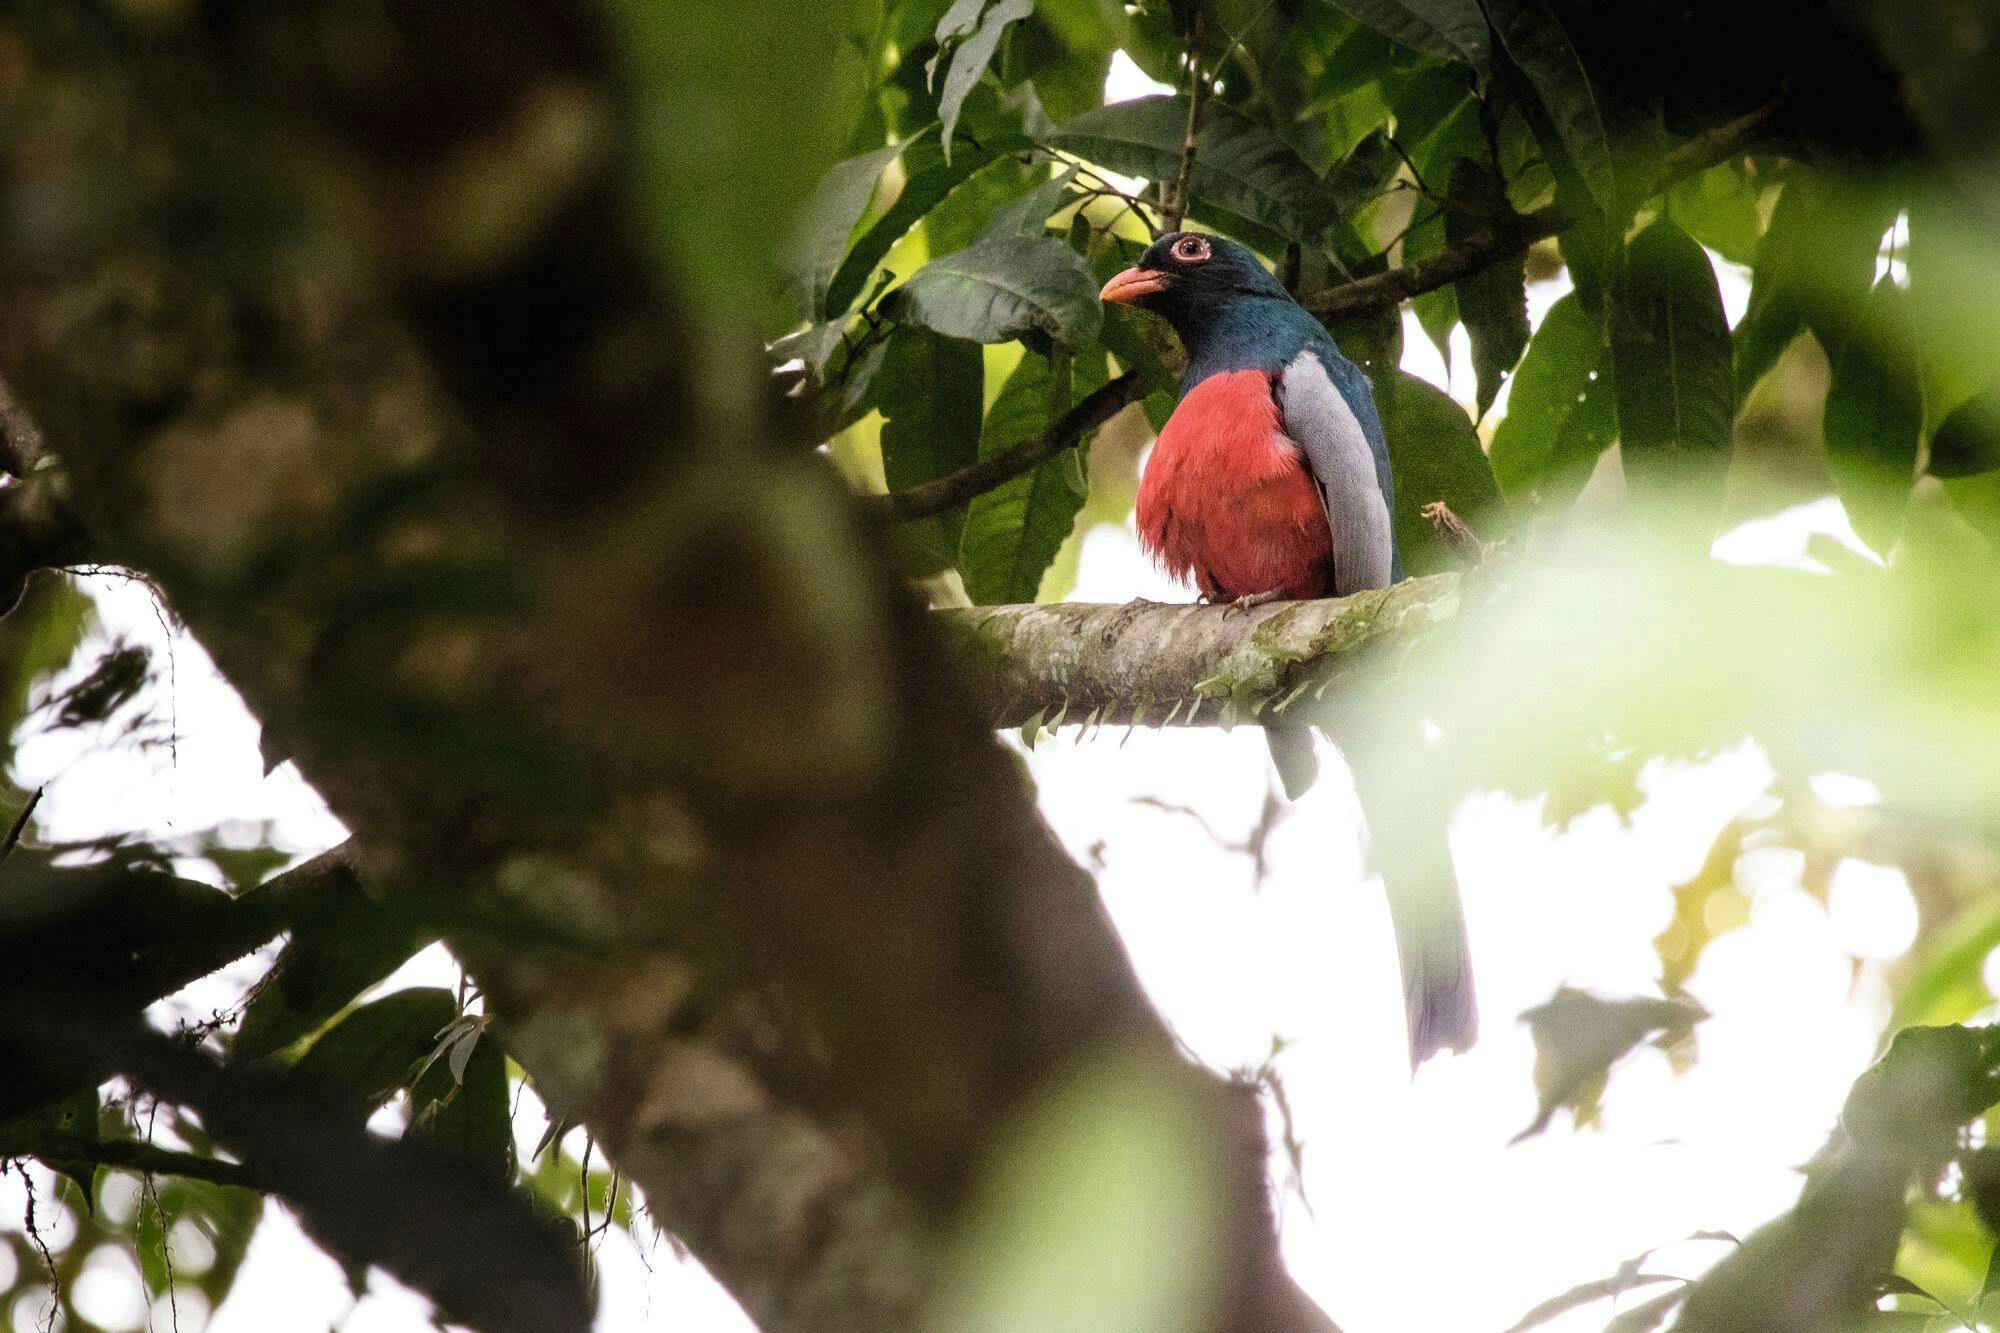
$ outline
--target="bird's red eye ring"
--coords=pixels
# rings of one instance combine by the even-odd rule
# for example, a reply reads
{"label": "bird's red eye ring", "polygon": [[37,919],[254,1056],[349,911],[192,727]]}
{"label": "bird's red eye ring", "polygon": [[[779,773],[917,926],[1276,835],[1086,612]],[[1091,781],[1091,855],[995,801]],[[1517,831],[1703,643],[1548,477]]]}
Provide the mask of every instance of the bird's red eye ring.
{"label": "bird's red eye ring", "polygon": [[1211,251],[1209,243],[1200,236],[1189,235],[1181,238],[1174,243],[1172,250],[1173,257],[1183,262],[1196,263],[1207,260],[1210,256]]}

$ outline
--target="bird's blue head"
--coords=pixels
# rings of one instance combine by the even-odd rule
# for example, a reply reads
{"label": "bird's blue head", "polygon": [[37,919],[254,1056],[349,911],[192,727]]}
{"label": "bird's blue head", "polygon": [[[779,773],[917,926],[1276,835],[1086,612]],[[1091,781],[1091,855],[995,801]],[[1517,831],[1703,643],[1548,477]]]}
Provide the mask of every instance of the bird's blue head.
{"label": "bird's blue head", "polygon": [[1142,254],[1137,263],[1114,276],[1102,289],[1100,299],[1133,306],[1163,316],[1174,328],[1189,353],[1191,380],[1216,369],[1256,366],[1274,369],[1296,354],[1305,341],[1321,336],[1320,328],[1250,250],[1223,237],[1183,231],[1163,235]]}

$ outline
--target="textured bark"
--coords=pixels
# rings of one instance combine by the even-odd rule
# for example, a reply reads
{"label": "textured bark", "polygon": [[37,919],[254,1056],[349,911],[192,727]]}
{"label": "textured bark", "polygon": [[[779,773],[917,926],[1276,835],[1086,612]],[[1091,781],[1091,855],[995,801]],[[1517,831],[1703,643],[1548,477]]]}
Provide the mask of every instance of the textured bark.
{"label": "textured bark", "polygon": [[940,1237],[1004,1126],[1067,1069],[1113,1050],[1195,1102],[1237,1184],[1220,1244],[1229,1264],[1212,1326],[1249,1331],[1329,1328],[1278,1268],[1257,1144],[1224,1085],[1184,1064],[1144,997],[1084,875],[1041,824],[1009,758],[962,694],[931,627],[886,571],[883,536],[788,432],[732,312],[692,310],[655,247],[627,169],[633,112],[595,8],[437,0],[361,10],[299,2],[203,5],[139,33],[112,7],[35,4],[0,21],[0,368],[62,456],[97,557],[148,570],[264,724],[267,752],[293,756],[355,835],[348,855],[372,889],[423,907],[475,974],[516,1055],[555,1108],[586,1123],[679,1235],[768,1330],[895,1330],[915,1323]]}
{"label": "textured bark", "polygon": [[1458,575],[1436,575],[1341,599],[1269,604],[1242,612],[1231,606],[1172,605],[1137,601],[1122,606],[1073,603],[985,607],[941,612],[938,618],[961,648],[972,688],[995,726],[1082,724],[1207,725],[1260,722],[1279,716],[1291,723],[1326,721],[1358,678],[1383,669],[1457,613],[1462,582]]}

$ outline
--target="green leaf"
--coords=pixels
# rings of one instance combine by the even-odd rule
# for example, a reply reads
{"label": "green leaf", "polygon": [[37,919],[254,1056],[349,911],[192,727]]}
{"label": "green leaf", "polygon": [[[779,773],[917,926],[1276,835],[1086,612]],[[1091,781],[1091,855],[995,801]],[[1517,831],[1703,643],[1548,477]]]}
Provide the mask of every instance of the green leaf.
{"label": "green leaf", "polygon": [[1430,503],[1443,502],[1485,539],[1492,539],[1491,518],[1498,513],[1499,492],[1473,424],[1463,407],[1443,391],[1398,369],[1376,380],[1378,400],[1390,455],[1395,494],[1392,519],[1397,545],[1407,572],[1418,575],[1459,568],[1459,562],[1419,512]]}
{"label": "green leaf", "polygon": [[828,286],[826,299],[829,309],[847,310],[861,293],[867,279],[900,239],[967,181],[1005,154],[1027,150],[1030,142],[1017,134],[988,138],[977,145],[963,144],[954,160],[938,162],[912,174],[888,209],[853,243]]}
{"label": "green leaf", "polygon": [[1832,356],[1860,317],[1872,288],[1880,240],[1897,213],[1895,201],[1849,183],[1827,181],[1801,171],[1788,180],[1778,197],[1770,223],[1758,245],[1749,302],[1736,332],[1735,381],[1739,398],[1747,394],[1801,330],[1809,326]]}
{"label": "green leaf", "polygon": [[[969,598],[980,605],[1035,601],[1042,577],[1071,530],[1084,499],[1072,482],[1074,463],[1060,454],[1041,463],[1034,470],[976,498],[969,507],[961,540],[959,566]],[[1042,434],[1071,401],[1068,356],[1042,357],[1029,352],[1010,376],[988,413],[979,447],[981,457],[990,457]]]}
{"label": "green leaf", "polygon": [[1871,318],[1844,342],[1832,360],[1831,377],[1824,410],[1824,433],[1828,466],[1847,514],[1858,535],[1879,553],[1886,554],[1899,533],[1915,474],[1923,412],[1914,359],[1900,340],[1897,310],[1903,296],[1886,277],[1875,289]]}
{"label": "green leaf", "polygon": [[1371,28],[1408,47],[1465,63],[1485,73],[1490,64],[1490,41],[1488,25],[1477,0],[1331,0],[1337,6]]}
{"label": "green leaf", "polygon": [[[1502,382],[1520,358],[1530,339],[1526,308],[1526,259],[1523,253],[1490,264],[1455,283],[1458,315],[1468,330],[1477,385],[1476,398],[1479,415],[1483,416],[1492,404]],[[1460,158],[1450,173],[1444,219],[1446,244],[1456,245],[1485,226],[1501,226],[1512,214],[1504,183],[1491,168],[1473,158]]]}
{"label": "green leaf", "polygon": [[1987,388],[1951,412],[1938,427],[1931,442],[1927,471],[1941,478],[1954,479],[1985,474],[2000,468],[2000,383]]}
{"label": "green leaf", "polygon": [[324,909],[299,920],[266,981],[254,993],[231,1045],[231,1060],[253,1060],[277,1052],[310,1035],[370,987],[382,981],[431,940],[432,933],[358,894],[330,898]]}
{"label": "green leaf", "polygon": [[885,168],[902,152],[902,145],[891,145],[840,161],[827,171],[805,208],[790,250],[798,303],[804,316],[818,321],[845,307],[828,301],[829,288],[846,255],[850,237],[869,205]]}
{"label": "green leaf", "polygon": [[[925,330],[902,328],[890,335],[882,370],[877,378],[884,421],[880,437],[885,479],[891,492],[934,480],[974,461],[978,457],[983,394],[983,358],[978,345],[945,338]],[[899,527],[899,538],[916,572],[931,573],[954,563],[965,515],[960,509]]]}
{"label": "green leaf", "polygon": [[1005,205],[993,213],[982,233],[982,239],[1015,236],[1040,236],[1046,232],[1048,219],[1078,197],[1069,187],[1078,173],[1074,166],[1036,187],[1022,197]]}
{"label": "green leaf", "polygon": [[895,321],[921,326],[951,337],[986,343],[1043,337],[1075,348],[1095,340],[1103,315],[1087,263],[1059,239],[1051,236],[990,238],[930,262],[884,298],[882,309]]}
{"label": "green leaf", "polygon": [[1632,490],[1690,487],[1717,493],[1730,456],[1733,400],[1729,333],[1713,269],[1700,245],[1666,218],[1660,218],[1631,240],[1625,257],[1610,330],[1623,463]]}
{"label": "green leaf", "polygon": [[1734,264],[1753,264],[1764,227],[1758,208],[1758,193],[1737,163],[1722,163],[1676,184],[1669,196],[1672,217],[1703,245]]}
{"label": "green leaf", "polygon": [[413,1088],[412,1106],[416,1109],[407,1135],[427,1138],[477,1170],[501,1179],[508,1173],[511,1126],[505,1056],[495,1038],[482,1026],[458,1038],[445,1059],[434,1061]]}
{"label": "green leaf", "polygon": [[[1543,507],[1568,502],[1581,489],[1609,436],[1598,442],[1594,433],[1571,425],[1572,418],[1588,411],[1587,397],[1599,381],[1604,347],[1604,330],[1575,291],[1554,302],[1531,341],[1510,389],[1506,412],[1493,432],[1490,456],[1497,483],[1510,498],[1530,498]],[[1581,446],[1597,443],[1585,458]],[[1599,394],[1600,405],[1610,400]]]}
{"label": "green leaf", "polygon": [[1008,24],[1027,18],[1034,11],[1034,0],[956,0],[940,21],[935,33],[939,49],[926,66],[927,77],[934,77],[936,66],[949,51],[950,59],[939,101],[939,113],[943,124],[942,145],[947,162],[950,158],[952,142],[963,103],[991,61]]}
{"label": "green leaf", "polygon": [[1608,210],[1616,208],[1616,181],[1604,116],[1591,81],[1567,32],[1544,0],[1485,0],[1487,12],[1506,52],[1525,75],[1551,119],[1561,146],[1597,202]]}
{"label": "green leaf", "polygon": [[398,1091],[435,1047],[439,1033],[458,1015],[455,997],[443,988],[414,988],[398,991],[356,1008],[317,1039],[291,1070],[286,1082],[292,1088],[362,1118]]}
{"label": "green leaf", "polygon": [[[1197,150],[1191,187],[1194,197],[1293,240],[1309,241],[1328,225],[1336,208],[1360,202],[1357,198],[1336,199],[1298,154],[1269,130],[1224,104],[1211,101],[1204,106],[1197,135]],[[1051,136],[1052,145],[1121,174],[1152,180],[1173,179],[1178,173],[1185,139],[1187,104],[1185,97],[1158,95],[1108,105],[1070,119]]]}
{"label": "green leaf", "polygon": [[94,1213],[96,1167],[85,1148],[99,1138],[99,1095],[95,1086],[0,1122],[0,1160],[22,1155],[32,1155],[50,1169],[73,1181],[80,1189],[87,1211]]}

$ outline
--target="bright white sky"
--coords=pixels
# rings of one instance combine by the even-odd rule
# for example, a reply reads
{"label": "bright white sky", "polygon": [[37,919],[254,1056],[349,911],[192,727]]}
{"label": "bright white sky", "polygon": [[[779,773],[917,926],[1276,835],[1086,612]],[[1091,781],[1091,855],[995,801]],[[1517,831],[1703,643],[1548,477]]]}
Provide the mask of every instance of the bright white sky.
{"label": "bright white sky", "polygon": [[[1338,762],[1273,834],[1266,882],[1192,818],[1139,799],[1190,806],[1226,841],[1252,827],[1270,775],[1259,733],[1248,729],[1060,735],[1030,755],[1044,813],[1075,854],[1101,843],[1100,887],[1150,992],[1193,1053],[1221,1069],[1260,1064],[1278,1036],[1289,1042],[1277,1061],[1305,1145],[1304,1194],[1284,1192],[1284,1248],[1297,1277],[1351,1333],[1500,1332],[1537,1302],[1658,1246],[1652,1271],[1697,1274],[1723,1247],[1682,1239],[1701,1229],[1744,1233],[1789,1204],[1853,1077],[1868,1063],[1888,1010],[1877,969],[1910,947],[1916,913],[1900,873],[1851,863],[1828,911],[1800,887],[1797,858],[1753,852],[1736,869],[1753,905],[1750,925],[1710,945],[1689,988],[1714,1016],[1699,1028],[1699,1063],[1676,1077],[1662,1054],[1645,1050],[1613,1076],[1599,1127],[1578,1132],[1560,1115],[1546,1136],[1507,1146],[1534,1113],[1531,1043],[1515,1016],[1566,983],[1616,993],[1655,993],[1658,963],[1649,943],[1671,916],[1670,885],[1695,870],[1720,825],[1762,798],[1771,773],[1752,746],[1700,767],[1654,766],[1644,782],[1649,798],[1626,822],[1600,808],[1559,834],[1542,826],[1535,805],[1483,796],[1465,801],[1453,822],[1484,1025],[1479,1046],[1408,1075],[1394,950],[1379,884],[1370,879],[1353,793]],[[192,640],[176,636],[168,682],[181,741],[176,754],[135,754],[108,734],[45,736],[23,746],[17,782],[51,784],[40,812],[45,837],[80,837],[109,831],[192,832],[238,820],[247,842],[268,819],[276,842],[306,854],[339,842],[343,830],[289,766],[263,777],[253,721]],[[360,1303],[280,1208],[272,1207],[213,1333],[338,1329],[351,1333],[415,1333],[429,1326],[426,1303],[378,1274]],[[601,1246],[602,1330],[736,1333],[750,1324],[703,1272],[656,1240],[638,1247],[613,1234]],[[1185,599],[1144,564],[1129,528],[1094,530],[1085,543],[1076,600]],[[1796,559],[1810,530],[1852,534],[1830,499],[1737,533],[1719,554],[1738,560]],[[139,1327],[147,1316],[136,1268],[110,1262],[87,1273],[76,1298],[105,1327]],[[164,647],[166,629],[139,585],[106,579],[96,587],[105,622],[123,637]],[[1468,348],[1456,348],[1457,383],[1411,319],[1403,366],[1470,399]],[[232,1002],[256,970],[245,966],[182,997],[198,1013]],[[1114,98],[1156,90],[1121,55],[1109,83]],[[1748,294],[1742,273],[1717,262],[1732,322]],[[456,976],[435,952],[388,984]],[[1600,1330],[1612,1311],[1602,1304],[1547,1327]],[[0,1226],[21,1215],[17,1182],[0,1182]],[[1545,283],[1530,294],[1536,321],[1562,289]],[[182,1293],[180,1328],[200,1328],[198,1299]],[[180,1237],[176,1263],[198,1265],[199,1240]],[[531,1109],[518,1133],[530,1148],[541,1126]]]}

